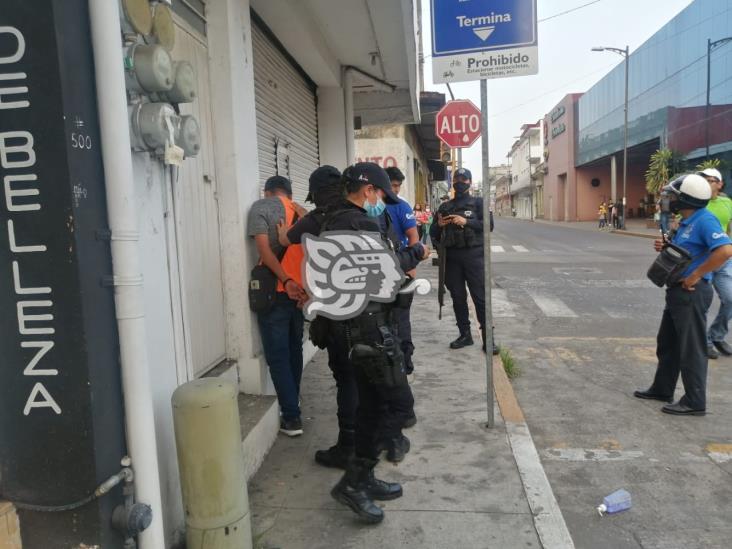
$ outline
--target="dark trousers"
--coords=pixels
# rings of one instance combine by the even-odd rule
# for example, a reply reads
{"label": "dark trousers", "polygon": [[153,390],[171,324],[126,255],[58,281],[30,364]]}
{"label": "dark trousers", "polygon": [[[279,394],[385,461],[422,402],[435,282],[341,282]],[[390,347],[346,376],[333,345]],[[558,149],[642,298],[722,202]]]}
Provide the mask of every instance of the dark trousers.
{"label": "dark trousers", "polygon": [[470,325],[466,285],[476,309],[477,317],[482,331],[485,326],[485,297],[484,274],[484,258],[482,245],[468,248],[450,248],[447,252],[445,274],[445,284],[451,296],[457,325],[461,335],[470,334]]}
{"label": "dark trousers", "polygon": [[406,373],[411,374],[414,368],[413,367],[412,357],[414,352],[414,345],[412,340],[410,314],[411,310],[411,303],[409,307],[402,309],[398,309],[396,313],[398,316],[398,334],[401,344],[401,349],[404,355]]}
{"label": "dark trousers", "polygon": [[349,349],[344,322],[333,322],[331,326],[331,340],[328,346],[329,366],[336,381],[337,391],[337,411],[340,434],[339,441],[347,438],[343,433],[355,430],[356,455],[374,460],[378,455],[377,446],[378,439],[393,438],[401,434],[401,429],[405,420],[413,414],[414,399],[411,389],[408,385],[392,388],[372,384],[359,368],[354,367],[349,358]]}
{"label": "dark trousers", "polygon": [[303,369],[303,351],[302,353],[304,319],[301,310],[297,308],[297,303],[289,298],[286,293],[278,292],[272,307],[268,312],[258,314],[258,320],[264,352],[283,416],[287,420],[300,418],[299,398],[300,386]]}
{"label": "dark trousers", "polygon": [[348,347],[345,340],[338,341],[334,338],[327,346],[328,358],[328,364],[336,383],[337,414],[340,433],[339,440],[352,437],[356,424],[356,412],[358,405],[358,390],[354,370],[348,358]]}
{"label": "dark trousers", "polygon": [[686,394],[681,398],[681,403],[697,410],[704,410],[706,406],[706,384],[708,360],[706,352],[706,314],[712,300],[713,292],[711,285],[704,281],[700,281],[692,292],[685,291],[679,285],[666,290],[666,303],[657,337],[657,348],[658,366],[650,392],[669,396],[673,394],[680,374]]}

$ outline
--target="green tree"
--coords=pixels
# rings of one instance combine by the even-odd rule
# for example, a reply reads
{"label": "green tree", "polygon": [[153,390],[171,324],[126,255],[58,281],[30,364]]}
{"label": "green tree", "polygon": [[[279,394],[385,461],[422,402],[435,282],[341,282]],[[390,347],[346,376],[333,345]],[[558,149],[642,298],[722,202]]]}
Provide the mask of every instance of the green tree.
{"label": "green tree", "polygon": [[701,171],[708,168],[712,168],[722,170],[726,167],[726,163],[718,158],[711,158],[703,161],[696,166],[696,170]]}
{"label": "green tree", "polygon": [[674,175],[685,172],[686,164],[684,157],[681,153],[666,148],[657,150],[651,157],[648,169],[645,174],[647,191],[652,194],[656,195],[660,193],[660,189],[668,183]]}

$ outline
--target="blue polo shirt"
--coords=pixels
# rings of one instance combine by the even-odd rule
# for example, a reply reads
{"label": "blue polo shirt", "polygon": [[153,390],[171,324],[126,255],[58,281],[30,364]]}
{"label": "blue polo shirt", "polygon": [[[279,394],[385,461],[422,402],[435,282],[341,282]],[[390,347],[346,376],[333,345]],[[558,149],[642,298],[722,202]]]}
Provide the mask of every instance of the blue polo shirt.
{"label": "blue polo shirt", "polygon": [[413,209],[406,200],[400,197],[399,204],[387,204],[386,208],[398,237],[406,247],[408,240],[405,233],[408,229],[416,227],[416,221]]}
{"label": "blue polo shirt", "polygon": [[[696,268],[707,260],[713,250],[723,245],[732,244],[731,240],[721,228],[719,221],[708,209],[704,208],[698,210],[688,218],[681,220],[679,228],[673,238],[672,242],[688,251],[692,257],[692,261],[684,273],[683,277],[690,275]],[[713,273],[707,273],[702,277],[707,281],[711,280]]]}

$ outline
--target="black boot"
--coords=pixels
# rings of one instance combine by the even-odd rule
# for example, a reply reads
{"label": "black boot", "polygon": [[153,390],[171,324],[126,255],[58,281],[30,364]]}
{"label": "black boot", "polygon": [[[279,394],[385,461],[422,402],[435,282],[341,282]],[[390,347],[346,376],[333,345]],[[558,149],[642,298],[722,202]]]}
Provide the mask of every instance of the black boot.
{"label": "black boot", "polygon": [[402,496],[403,494],[402,486],[398,483],[392,483],[381,480],[375,478],[373,470],[372,468],[368,474],[366,486],[366,492],[372,499],[377,500],[384,501],[396,499]]}
{"label": "black boot", "polygon": [[471,334],[467,333],[468,334],[461,334],[456,340],[452,341],[449,345],[451,349],[459,349],[468,346],[473,345],[473,340]]}
{"label": "black boot", "polygon": [[396,437],[383,439],[377,447],[381,450],[387,450],[386,459],[393,463],[398,463],[404,460],[406,455],[410,450],[410,440],[405,436],[401,434]]}
{"label": "black boot", "polygon": [[349,460],[346,471],[340,481],[331,491],[332,498],[347,506],[366,522],[374,524],[379,523],[384,519],[384,511],[374,503],[369,493],[367,494],[368,480],[377,461],[355,457]]}
{"label": "black boot", "polygon": [[326,450],[317,450],[315,453],[315,461],[319,464],[326,467],[337,468],[345,470],[347,467],[348,460],[354,456],[354,431],[348,430],[341,430],[339,434],[338,441],[335,445]]}

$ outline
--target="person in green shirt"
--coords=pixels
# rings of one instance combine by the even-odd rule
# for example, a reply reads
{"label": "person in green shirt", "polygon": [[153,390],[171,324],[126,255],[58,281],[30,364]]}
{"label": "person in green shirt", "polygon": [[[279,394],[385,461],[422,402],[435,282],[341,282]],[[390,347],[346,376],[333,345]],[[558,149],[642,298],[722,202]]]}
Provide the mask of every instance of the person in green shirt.
{"label": "person in green shirt", "polygon": [[[732,316],[732,260],[725,263],[719,270],[713,273],[713,284],[721,302],[718,314],[709,328],[707,336],[707,353],[709,358],[714,359],[718,358],[717,350],[725,356],[732,356],[732,346],[725,341],[728,331],[728,324]],[[712,192],[712,198],[709,202],[707,208],[719,220],[722,232],[730,234],[730,223],[732,219],[732,200],[721,192],[724,186],[722,175],[717,169],[708,168],[698,173],[709,182]]]}

